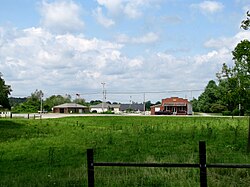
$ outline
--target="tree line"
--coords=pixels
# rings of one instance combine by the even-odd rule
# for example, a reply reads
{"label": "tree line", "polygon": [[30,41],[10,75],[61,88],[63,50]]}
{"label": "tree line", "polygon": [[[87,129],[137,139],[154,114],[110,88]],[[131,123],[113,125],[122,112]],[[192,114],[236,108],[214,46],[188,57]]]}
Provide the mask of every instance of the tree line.
{"label": "tree line", "polygon": [[[232,52],[232,59],[234,62],[234,66],[230,67],[224,63],[220,72],[219,71],[216,75],[218,81],[217,85],[214,80],[210,80],[207,85],[204,92],[197,99],[193,99],[192,102],[194,111],[205,112],[221,112],[226,115],[239,115],[250,114],[250,41],[246,39],[239,42]],[[241,22],[241,26],[244,30],[248,30],[250,26],[250,13],[247,11],[247,18]]]}
{"label": "tree line", "polygon": [[[44,100],[43,99],[44,94],[43,94],[42,90],[35,90],[29,97],[25,98],[12,98],[14,97],[9,98],[10,101],[12,105],[12,112],[20,113],[22,112],[31,113],[39,111],[46,111],[50,112],[54,106],[55,106],[66,103],[71,103],[72,101],[72,99],[70,95],[64,95],[66,96],[58,95],[53,95],[49,97]],[[72,102],[79,104],[86,105],[86,103],[84,99],[82,98],[77,98]]]}
{"label": "tree line", "polygon": [[[102,103],[102,101],[100,100],[91,100],[90,102],[86,102],[84,98],[80,98],[79,94],[78,97],[74,99],[69,95],[61,96],[63,95],[53,95],[43,100],[43,94],[42,90],[35,90],[30,96],[21,98],[11,97],[6,97],[7,102],[8,100],[8,105],[5,105],[4,109],[5,108],[11,109],[12,112],[17,113],[35,113],[39,111],[44,111],[51,112],[53,107],[61,104],[68,103],[75,103],[80,104],[85,106],[96,105]],[[146,101],[145,104],[145,109],[150,111],[150,107],[155,104],[159,104],[161,102],[157,101],[156,103],[152,103],[151,101]],[[105,103],[112,104],[120,104],[122,103],[116,102],[105,101],[107,102]]]}

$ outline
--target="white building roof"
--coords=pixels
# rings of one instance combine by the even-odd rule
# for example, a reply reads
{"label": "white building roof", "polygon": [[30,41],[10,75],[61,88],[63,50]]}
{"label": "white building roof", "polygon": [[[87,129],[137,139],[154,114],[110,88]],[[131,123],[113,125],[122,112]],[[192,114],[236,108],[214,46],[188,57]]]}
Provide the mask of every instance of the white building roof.
{"label": "white building roof", "polygon": [[52,107],[55,108],[87,108],[89,107],[85,106],[75,103],[66,103]]}

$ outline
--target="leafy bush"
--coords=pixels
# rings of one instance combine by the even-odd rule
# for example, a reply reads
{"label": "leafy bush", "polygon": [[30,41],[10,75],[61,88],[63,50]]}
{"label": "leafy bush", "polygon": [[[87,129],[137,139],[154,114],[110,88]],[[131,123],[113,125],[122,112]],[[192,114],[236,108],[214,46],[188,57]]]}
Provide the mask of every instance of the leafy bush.
{"label": "leafy bush", "polygon": [[250,110],[246,110],[245,113],[245,115],[250,116]]}
{"label": "leafy bush", "polygon": [[39,104],[36,105],[38,106],[28,103],[30,102],[24,102],[26,103],[22,103],[12,108],[12,112],[15,113],[34,113],[38,111],[39,109]]}
{"label": "leafy bush", "polygon": [[212,104],[210,109],[211,111],[211,112],[215,113],[219,113],[226,110],[226,107],[220,104],[214,103],[216,104]]}
{"label": "leafy bush", "polygon": [[222,111],[222,115],[224,116],[228,116],[232,115],[232,112],[230,111]]}
{"label": "leafy bush", "polygon": [[233,116],[239,116],[240,112],[239,109],[234,109],[232,113]]}
{"label": "leafy bush", "polygon": [[103,114],[114,114],[114,112],[110,110],[103,112]]}

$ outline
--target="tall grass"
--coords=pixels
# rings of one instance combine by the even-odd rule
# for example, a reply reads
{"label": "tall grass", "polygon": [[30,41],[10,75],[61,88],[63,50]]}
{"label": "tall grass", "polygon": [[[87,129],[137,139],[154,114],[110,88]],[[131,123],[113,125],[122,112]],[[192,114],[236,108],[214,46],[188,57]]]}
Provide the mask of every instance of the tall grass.
{"label": "tall grass", "polygon": [[[207,162],[212,163],[250,163],[250,157],[246,152],[247,142],[248,118],[192,117],[140,117],[106,116],[90,117],[74,117],[55,119],[30,120],[26,119],[0,119],[0,186],[87,186],[86,148],[94,148],[95,161],[114,162],[153,162],[198,163],[198,140],[205,140],[207,144]],[[199,169],[167,168],[144,168],[96,167],[95,172],[96,186],[199,186]],[[250,180],[249,169],[208,169],[208,186],[249,186]]]}

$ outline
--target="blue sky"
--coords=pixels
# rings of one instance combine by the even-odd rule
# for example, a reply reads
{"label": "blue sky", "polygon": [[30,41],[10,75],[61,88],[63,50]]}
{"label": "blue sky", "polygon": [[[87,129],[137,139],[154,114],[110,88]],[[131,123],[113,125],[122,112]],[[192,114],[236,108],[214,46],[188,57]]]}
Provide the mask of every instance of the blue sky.
{"label": "blue sky", "polygon": [[37,89],[42,90],[46,97],[56,94],[70,94],[74,99],[76,92],[88,100],[95,99],[101,99],[102,82],[106,82],[107,100],[122,102],[127,102],[131,99],[138,102],[144,101],[142,92],[146,92],[146,100],[156,101],[169,96],[178,96],[190,99],[198,96],[200,92],[192,91],[171,92],[183,90],[202,90],[211,79],[217,80],[215,74],[220,70],[223,63],[233,64],[231,52],[239,41],[250,38],[250,32],[240,29],[240,23],[245,17],[246,11],[250,9],[250,4],[248,0],[231,0],[211,1],[189,0],[70,0],[2,0],[0,8],[0,69],[7,84],[11,84],[13,91],[11,96],[28,96]]}

